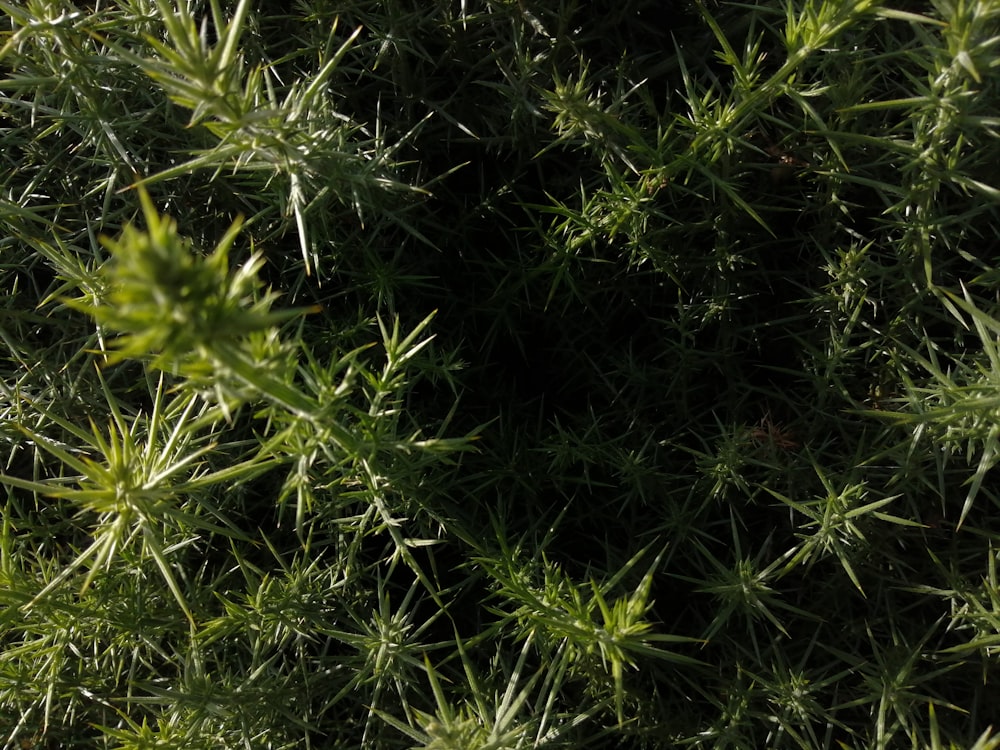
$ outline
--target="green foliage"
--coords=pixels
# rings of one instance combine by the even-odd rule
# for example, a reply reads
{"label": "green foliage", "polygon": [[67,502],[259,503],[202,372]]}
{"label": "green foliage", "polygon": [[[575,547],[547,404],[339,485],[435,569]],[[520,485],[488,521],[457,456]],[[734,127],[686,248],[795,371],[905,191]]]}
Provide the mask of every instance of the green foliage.
{"label": "green foliage", "polygon": [[762,748],[995,748],[1000,610],[998,457],[1000,162],[1000,8],[994,0],[701,2],[301,0],[281,7],[241,0],[0,0],[0,446],[0,604],[0,738],[5,748]]}

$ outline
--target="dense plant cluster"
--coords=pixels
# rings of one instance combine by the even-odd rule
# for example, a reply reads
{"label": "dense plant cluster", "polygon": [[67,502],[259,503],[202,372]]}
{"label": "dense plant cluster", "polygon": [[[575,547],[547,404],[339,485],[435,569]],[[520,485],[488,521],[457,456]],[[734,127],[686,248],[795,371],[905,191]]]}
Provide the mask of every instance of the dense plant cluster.
{"label": "dense plant cluster", "polygon": [[993,0],[760,0],[747,4],[694,0],[303,0],[274,4],[240,0],[31,0],[1,3],[0,390],[3,503],[0,549],[0,738],[6,748],[787,748],[998,748],[1000,491],[992,471],[1000,455],[1000,6]]}

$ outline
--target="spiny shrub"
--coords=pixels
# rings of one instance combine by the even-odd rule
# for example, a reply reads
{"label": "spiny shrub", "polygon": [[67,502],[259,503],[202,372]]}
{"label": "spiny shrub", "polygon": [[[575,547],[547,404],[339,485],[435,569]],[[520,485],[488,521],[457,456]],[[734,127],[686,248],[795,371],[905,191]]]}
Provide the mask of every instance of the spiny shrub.
{"label": "spiny shrub", "polygon": [[493,748],[994,748],[1000,624],[998,489],[992,471],[1000,455],[1000,183],[1000,7],[992,0],[619,1],[451,0],[301,0],[283,5],[237,0],[0,0],[0,244],[0,439],[5,450],[0,557],[0,735],[6,748]]}

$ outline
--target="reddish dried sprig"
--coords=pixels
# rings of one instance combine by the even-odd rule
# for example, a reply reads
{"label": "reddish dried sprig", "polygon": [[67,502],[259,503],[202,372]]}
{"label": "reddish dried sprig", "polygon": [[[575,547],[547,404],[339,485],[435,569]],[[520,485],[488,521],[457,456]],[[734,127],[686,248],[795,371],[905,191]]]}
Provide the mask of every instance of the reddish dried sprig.
{"label": "reddish dried sprig", "polygon": [[756,443],[771,445],[785,451],[797,450],[802,445],[796,438],[794,431],[772,420],[768,411],[755,426],[750,429],[750,436]]}

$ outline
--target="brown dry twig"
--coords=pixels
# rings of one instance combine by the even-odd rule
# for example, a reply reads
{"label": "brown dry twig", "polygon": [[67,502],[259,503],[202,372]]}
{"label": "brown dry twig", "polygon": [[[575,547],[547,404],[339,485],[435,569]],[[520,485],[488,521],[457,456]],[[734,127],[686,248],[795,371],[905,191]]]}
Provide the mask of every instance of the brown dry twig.
{"label": "brown dry twig", "polygon": [[771,445],[785,451],[795,450],[801,447],[801,443],[797,440],[794,432],[783,425],[772,420],[769,412],[766,412],[758,423],[750,429],[750,436],[756,443]]}

